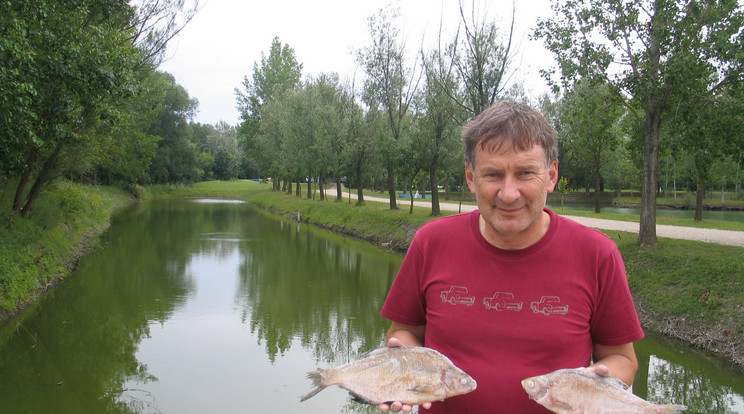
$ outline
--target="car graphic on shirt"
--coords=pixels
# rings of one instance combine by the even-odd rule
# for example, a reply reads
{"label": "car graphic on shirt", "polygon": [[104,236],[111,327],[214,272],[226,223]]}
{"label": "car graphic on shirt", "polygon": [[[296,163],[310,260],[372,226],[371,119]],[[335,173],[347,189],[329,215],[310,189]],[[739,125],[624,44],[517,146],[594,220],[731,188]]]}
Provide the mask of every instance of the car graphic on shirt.
{"label": "car graphic on shirt", "polygon": [[513,293],[507,292],[495,292],[493,296],[484,298],[483,303],[487,309],[494,309],[498,311],[509,310],[509,311],[520,312],[523,306],[523,302],[514,300],[514,296]]}
{"label": "car graphic on shirt", "polygon": [[568,305],[562,304],[560,302],[560,298],[556,296],[542,296],[540,301],[535,302],[531,302],[531,308],[534,313],[541,313],[545,315],[554,315],[552,314],[566,315],[568,312]]}
{"label": "car graphic on shirt", "polygon": [[463,304],[468,306],[472,306],[475,301],[475,296],[470,296],[467,288],[460,286],[452,286],[449,290],[441,292],[440,296],[443,302],[453,304],[451,305]]}

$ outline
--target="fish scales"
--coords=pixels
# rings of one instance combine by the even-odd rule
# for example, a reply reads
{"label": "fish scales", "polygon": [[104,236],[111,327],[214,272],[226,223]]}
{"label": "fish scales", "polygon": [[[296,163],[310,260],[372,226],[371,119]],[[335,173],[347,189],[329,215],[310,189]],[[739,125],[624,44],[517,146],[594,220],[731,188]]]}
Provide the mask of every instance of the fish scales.
{"label": "fish scales", "polygon": [[666,405],[653,404],[627,391],[628,386],[617,378],[600,376],[584,368],[575,369],[561,369],[548,374],[528,378],[522,381],[522,386],[532,399],[555,413],[566,414],[594,413],[599,414],[621,413],[630,414],[678,413],[686,410],[685,406],[672,404]]}
{"label": "fish scales", "polygon": [[301,398],[301,402],[307,400],[328,386],[336,385],[348,390],[357,401],[370,404],[377,404],[396,401],[411,405],[443,400],[449,397],[470,392],[476,388],[476,382],[441,353],[427,347],[397,347],[393,348],[382,348],[372,351],[360,359],[335,368],[321,369],[308,373],[308,378],[312,379],[316,388]]}

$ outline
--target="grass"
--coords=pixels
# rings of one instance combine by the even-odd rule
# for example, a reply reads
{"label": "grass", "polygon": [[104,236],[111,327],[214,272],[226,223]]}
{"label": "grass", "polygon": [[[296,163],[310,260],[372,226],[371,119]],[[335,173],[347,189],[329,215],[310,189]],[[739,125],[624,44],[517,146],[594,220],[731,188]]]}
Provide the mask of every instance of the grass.
{"label": "grass", "polygon": [[84,243],[91,234],[99,233],[108,223],[110,210],[116,205],[131,198],[124,191],[109,187],[88,186],[76,184],[63,180],[58,180],[47,187],[40,196],[27,217],[9,213],[15,184],[8,181],[0,182],[0,202],[6,208],[3,223],[0,229],[0,314],[6,316],[34,299],[36,294],[65,275],[84,250]]}

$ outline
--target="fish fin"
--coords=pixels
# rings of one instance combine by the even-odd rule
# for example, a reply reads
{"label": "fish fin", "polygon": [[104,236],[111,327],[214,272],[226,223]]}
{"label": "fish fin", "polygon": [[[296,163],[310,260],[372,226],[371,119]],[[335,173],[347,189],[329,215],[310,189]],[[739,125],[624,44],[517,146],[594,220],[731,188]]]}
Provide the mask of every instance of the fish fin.
{"label": "fish fin", "polygon": [[436,392],[437,389],[433,386],[429,385],[418,385],[410,389],[410,391],[418,393],[432,393]]}
{"label": "fish fin", "polygon": [[659,413],[662,414],[670,414],[677,413],[685,411],[687,411],[687,407],[683,405],[669,404],[671,405],[665,405],[660,407],[660,409]]}
{"label": "fish fin", "polygon": [[[374,405],[374,403],[370,401],[359,395],[349,392],[350,396],[351,396],[353,401],[364,404],[367,404]],[[393,402],[388,402],[388,404],[392,403]]]}
{"label": "fish fin", "polygon": [[360,360],[361,359],[377,355],[385,354],[392,351],[397,350],[401,348],[406,348],[404,347],[391,348],[389,347],[384,347],[380,348],[374,349],[365,353],[360,356]]}
{"label": "fish fin", "polygon": [[314,396],[325,388],[327,386],[323,382],[322,374],[324,370],[318,369],[319,370],[308,372],[307,377],[313,381],[313,384],[316,388],[307,394],[306,394],[300,398],[301,402],[306,400]]}

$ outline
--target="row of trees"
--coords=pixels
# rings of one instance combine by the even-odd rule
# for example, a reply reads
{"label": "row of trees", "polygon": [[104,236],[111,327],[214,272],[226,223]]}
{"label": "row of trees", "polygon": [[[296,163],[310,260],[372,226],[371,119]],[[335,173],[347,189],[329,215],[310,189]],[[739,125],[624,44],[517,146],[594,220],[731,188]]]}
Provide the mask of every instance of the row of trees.
{"label": "row of trees", "polygon": [[[562,151],[561,172],[576,184],[594,188],[597,199],[606,181],[618,188],[637,188],[642,196],[640,244],[656,244],[655,215],[657,194],[660,189],[660,157],[666,161],[663,187],[668,188],[670,171],[675,189],[684,183],[697,190],[697,210],[700,215],[705,187],[729,179],[738,193],[744,152],[744,102],[742,71],[744,62],[743,11],[736,1],[648,0],[556,1],[553,18],[539,21],[533,35],[557,56],[558,67],[543,73],[556,94],[531,102],[550,118],[561,136]],[[366,75],[361,89],[328,73],[302,81],[302,65],[296,61],[292,48],[275,38],[268,54],[255,64],[252,79],[245,77],[243,90],[235,90],[243,119],[240,128],[241,143],[256,169],[274,178],[274,184],[332,178],[338,183],[345,176],[354,182],[361,203],[364,183],[385,181],[392,209],[396,208],[396,189],[424,181],[429,189],[438,189],[440,179],[462,177],[459,127],[499,98],[529,101],[515,75],[513,40],[514,16],[504,29],[459,5],[460,27],[449,41],[440,34],[438,45],[430,50],[419,50],[415,58],[407,56],[397,24],[397,12],[389,7],[368,19],[372,44],[357,51],[357,60]],[[438,214],[438,191],[433,191],[433,214]],[[717,178],[712,175],[715,169],[722,170]]]}
{"label": "row of trees", "polygon": [[433,214],[438,214],[438,187],[463,182],[459,127],[498,99],[514,99],[531,103],[549,117],[560,134],[562,148],[561,171],[575,187],[628,188],[641,190],[643,202],[640,243],[655,244],[655,200],[659,189],[696,188],[699,209],[707,186],[739,189],[744,148],[742,70],[744,61],[743,10],[734,0],[604,0],[562,1],[554,3],[555,17],[538,22],[534,32],[557,57],[558,67],[544,73],[556,92],[530,100],[517,76],[513,13],[505,26],[489,20],[459,4],[460,27],[449,37],[440,32],[436,46],[410,54],[403,45],[396,9],[388,8],[369,18],[370,44],[356,51],[357,62],[364,75],[361,86],[330,73],[305,77],[292,48],[276,39],[235,94],[242,117],[241,125],[202,125],[191,122],[198,103],[168,74],[156,71],[168,43],[197,12],[182,0],[85,0],[21,0],[0,3],[0,180],[18,184],[12,210],[26,215],[43,185],[57,175],[124,185],[271,176],[277,188],[292,192],[292,183],[334,181],[340,198],[342,180],[357,190],[359,203],[364,201],[363,188],[387,189],[391,208],[398,208],[396,189],[430,191]]}

